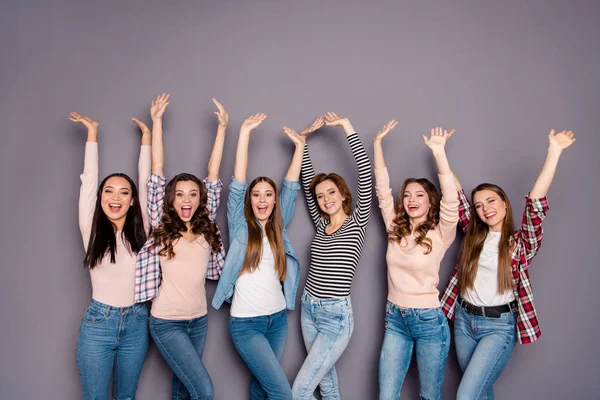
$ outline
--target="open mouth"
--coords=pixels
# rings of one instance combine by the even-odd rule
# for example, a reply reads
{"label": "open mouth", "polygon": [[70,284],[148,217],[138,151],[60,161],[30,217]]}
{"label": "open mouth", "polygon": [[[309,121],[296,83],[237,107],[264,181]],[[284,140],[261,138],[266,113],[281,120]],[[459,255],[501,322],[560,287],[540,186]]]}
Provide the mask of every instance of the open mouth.
{"label": "open mouth", "polygon": [[490,211],[492,212],[485,213],[484,216],[486,219],[487,220],[493,219],[496,215],[497,213],[494,211]]}
{"label": "open mouth", "polygon": [[335,204],[335,202],[328,202],[330,203],[325,203],[324,205],[325,209],[329,209],[333,207]]}
{"label": "open mouth", "polygon": [[259,205],[255,208],[257,208],[258,213],[263,214],[267,212],[268,208],[268,206],[266,205]]}
{"label": "open mouth", "polygon": [[190,218],[192,213],[192,207],[190,206],[182,206],[181,208],[181,212],[182,218]]}
{"label": "open mouth", "polygon": [[117,213],[121,211],[122,205],[115,203],[109,203],[109,208],[112,213]]}
{"label": "open mouth", "polygon": [[413,212],[418,210],[420,207],[417,205],[408,205],[407,209],[408,209],[409,212]]}

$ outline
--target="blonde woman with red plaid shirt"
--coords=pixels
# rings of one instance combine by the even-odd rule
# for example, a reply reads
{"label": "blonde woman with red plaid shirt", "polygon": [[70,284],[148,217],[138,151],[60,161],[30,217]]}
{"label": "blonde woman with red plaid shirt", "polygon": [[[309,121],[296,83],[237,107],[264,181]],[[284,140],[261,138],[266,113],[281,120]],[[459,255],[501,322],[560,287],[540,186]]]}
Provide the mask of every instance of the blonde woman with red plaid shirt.
{"label": "blonde woman with red plaid shirt", "polygon": [[511,204],[505,192],[496,185],[485,183],[478,186],[472,191],[471,199],[475,208],[474,217],[470,205],[457,179],[456,183],[460,202],[459,209],[459,225],[466,234],[462,248],[459,262],[453,271],[448,285],[442,298],[443,311],[449,319],[454,319],[455,345],[458,359],[463,375],[457,394],[457,400],[494,399],[492,386],[507,364],[517,342],[526,344],[535,341],[541,335],[535,309],[528,269],[542,242],[542,224],[548,209],[546,195],[554,176],[561,153],[575,141],[573,131],[564,131],[557,133],[551,129],[549,136],[549,148],[544,165],[526,201],[520,229],[514,230]]}

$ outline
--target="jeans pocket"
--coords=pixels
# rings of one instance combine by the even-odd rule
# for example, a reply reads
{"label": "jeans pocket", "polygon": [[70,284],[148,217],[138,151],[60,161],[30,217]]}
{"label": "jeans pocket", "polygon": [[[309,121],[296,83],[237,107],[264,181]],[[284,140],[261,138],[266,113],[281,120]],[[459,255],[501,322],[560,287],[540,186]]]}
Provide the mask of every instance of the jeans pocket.
{"label": "jeans pocket", "polygon": [[321,304],[321,309],[323,313],[330,317],[338,319],[342,318],[344,314],[344,308],[340,302],[326,302]]}
{"label": "jeans pocket", "polygon": [[440,319],[440,315],[441,311],[440,308],[428,308],[426,309],[420,309],[416,312],[416,316],[419,321],[422,322],[426,323],[431,322],[438,322]]}
{"label": "jeans pocket", "polygon": [[145,303],[140,304],[134,305],[133,312],[137,320],[144,320],[148,319],[148,308]]}
{"label": "jeans pocket", "polygon": [[104,311],[104,312],[90,306],[86,310],[83,317],[82,321],[88,324],[98,324],[102,322],[106,319],[108,311],[108,310]]}

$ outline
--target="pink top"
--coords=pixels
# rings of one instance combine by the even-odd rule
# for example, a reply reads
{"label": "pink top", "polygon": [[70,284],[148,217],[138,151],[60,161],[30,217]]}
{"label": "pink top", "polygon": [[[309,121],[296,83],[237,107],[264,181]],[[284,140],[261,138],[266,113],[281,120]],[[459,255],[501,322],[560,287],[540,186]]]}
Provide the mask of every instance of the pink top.
{"label": "pink top", "polygon": [[[135,275],[136,255],[129,252],[123,241],[121,232],[116,232],[117,243],[115,259],[115,263],[110,263],[110,256],[104,257],[99,264],[90,270],[92,289],[92,298],[97,301],[115,307],[126,307],[134,304]],[[85,147],[84,170],[80,177],[81,181],[79,204],[79,224],[85,250],[87,251],[94,215],[98,185],[98,142],[87,142]],[[145,188],[151,169],[151,146],[141,146],[138,167],[138,189],[145,230],[149,230],[149,220],[147,210],[147,192]]]}
{"label": "pink top", "polygon": [[183,238],[178,239],[174,244],[173,249],[176,255],[171,259],[161,256],[160,260],[162,276],[162,281],[156,297],[153,301],[151,311],[152,316],[163,319],[176,320],[187,320],[197,318],[207,314],[207,304],[205,287],[211,247],[201,234],[194,242],[189,242]]}
{"label": "pink top", "polygon": [[[416,244],[413,232],[400,243],[388,241],[388,245],[386,257],[388,269],[388,300],[398,306],[408,308],[431,308],[440,307],[439,294],[437,287],[439,280],[439,271],[440,263],[445,253],[456,237],[456,227],[458,220],[458,201],[456,186],[452,174],[438,175],[442,192],[442,197],[440,207],[440,222],[434,229],[429,231],[426,236],[431,239],[432,251],[428,254],[424,254],[426,248]],[[389,176],[387,168],[375,169],[376,191],[386,230],[390,229],[395,214],[393,197],[389,182]]]}

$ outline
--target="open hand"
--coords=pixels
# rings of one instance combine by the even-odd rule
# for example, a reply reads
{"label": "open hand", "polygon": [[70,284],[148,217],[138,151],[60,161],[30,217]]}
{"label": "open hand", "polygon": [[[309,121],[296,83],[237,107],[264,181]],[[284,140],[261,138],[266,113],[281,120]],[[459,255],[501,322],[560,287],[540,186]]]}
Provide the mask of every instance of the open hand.
{"label": "open hand", "polygon": [[441,127],[431,128],[431,135],[429,139],[423,134],[423,138],[425,143],[433,152],[438,151],[443,151],[447,141],[452,135],[455,131],[455,129],[450,130],[450,132],[441,128]]}
{"label": "open hand", "polygon": [[549,140],[550,149],[562,152],[565,149],[571,146],[576,140],[572,131],[564,131],[564,130],[560,132],[555,134],[554,128],[553,130],[552,128],[548,136]]}
{"label": "open hand", "polygon": [[87,116],[82,115],[75,112],[70,112],[69,120],[70,120],[74,122],[82,123],[88,130],[98,129],[99,125],[99,121],[98,120],[94,120],[91,118]]}
{"label": "open hand", "polygon": [[156,99],[152,101],[150,111],[152,119],[155,120],[161,119],[169,103],[168,101],[170,94],[163,93],[156,98]]}
{"label": "open hand", "polygon": [[283,129],[286,134],[292,141],[296,146],[303,146],[306,142],[306,136],[304,135],[299,134],[295,131],[289,127],[283,126]]}
{"label": "open hand", "polygon": [[374,137],[374,141],[380,141],[397,125],[398,121],[394,120],[390,120]]}
{"label": "open hand", "polygon": [[304,137],[308,136],[309,135],[315,131],[321,128],[325,123],[325,117],[321,116],[320,115],[313,123],[313,124],[301,131],[300,135]]}
{"label": "open hand", "polygon": [[142,135],[147,135],[151,133],[150,129],[149,129],[145,123],[135,118],[132,118],[133,121],[137,124],[141,131]]}
{"label": "open hand", "polygon": [[252,132],[266,119],[267,115],[262,113],[258,113],[251,116],[244,121],[242,125],[241,130],[250,133]]}

